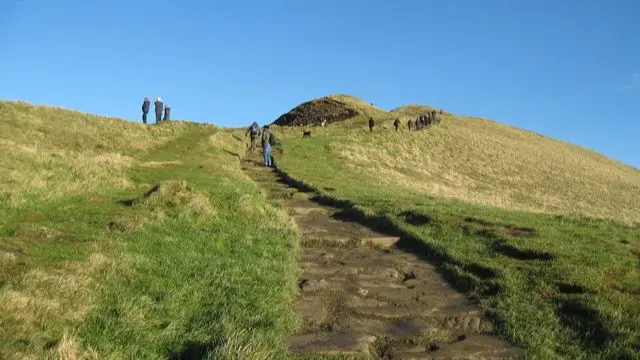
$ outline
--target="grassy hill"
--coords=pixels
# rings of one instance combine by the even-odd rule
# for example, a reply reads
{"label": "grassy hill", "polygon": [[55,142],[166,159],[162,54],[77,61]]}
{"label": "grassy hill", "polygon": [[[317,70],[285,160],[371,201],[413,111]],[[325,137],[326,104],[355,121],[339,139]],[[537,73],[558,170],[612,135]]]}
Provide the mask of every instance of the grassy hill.
{"label": "grassy hill", "polygon": [[[640,223],[640,170],[634,168],[578,146],[481,118],[457,116],[444,112],[441,123],[425,131],[409,132],[406,127],[406,121],[434,108],[413,105],[386,112],[377,109],[364,111],[369,105],[359,100],[353,100],[354,106],[345,101],[344,106],[352,106],[357,115],[324,129],[316,129],[318,135],[325,137],[332,157],[376,183],[398,187],[434,196],[461,200],[470,203],[516,210],[562,214],[577,213],[600,218],[615,219],[629,224]],[[369,115],[376,120],[378,130],[371,136],[361,136]],[[396,116],[403,121],[403,131],[397,133],[389,131]],[[299,137],[300,130],[282,129],[284,136]]]}
{"label": "grassy hill", "polygon": [[334,200],[351,204],[367,215],[370,221],[387,224],[409,238],[421,241],[427,254],[440,268],[444,277],[454,286],[478,301],[486,312],[495,319],[503,337],[528,349],[530,359],[640,359],[640,280],[640,171],[580,147],[484,119],[443,114],[441,123],[420,131],[394,131],[390,122],[399,114],[407,119],[417,115],[430,107],[411,106],[375,116],[377,128],[370,134],[365,116],[359,115],[325,128],[315,128],[311,138],[302,138],[300,128],[276,127],[283,144],[278,166],[289,175]]}
{"label": "grassy hill", "polygon": [[[298,230],[282,208],[266,199],[264,193],[241,171],[239,159],[246,150],[245,131],[184,122],[147,126],[126,121],[19,102],[0,102],[0,261],[0,359],[84,359],[109,358],[172,359],[289,359],[284,340],[298,325],[292,306],[296,297]],[[487,120],[444,113],[441,123],[421,131],[392,131],[392,120],[399,117],[404,122],[431,108],[414,104],[388,112],[345,94],[310,101],[301,109],[283,117],[288,125],[316,126],[326,114],[336,114],[328,128],[315,127],[311,138],[302,138],[301,127],[275,126],[279,167],[294,178],[313,187],[327,197],[348,202],[375,221],[382,222],[423,243],[429,259],[438,265],[446,281],[475,299],[496,324],[501,336],[528,350],[527,359],[637,359],[640,348],[640,171],[583,148]],[[369,116],[377,119],[373,134],[365,125]]]}
{"label": "grassy hill", "polygon": [[221,359],[275,358],[284,352],[283,339],[295,322],[290,304],[295,293],[296,268],[296,231],[282,211],[268,204],[262,192],[241,172],[237,154],[245,152],[245,144],[229,130],[183,122],[148,126],[61,109],[37,106],[16,102],[0,102],[0,237],[0,359],[121,359],[202,358],[209,352]]}

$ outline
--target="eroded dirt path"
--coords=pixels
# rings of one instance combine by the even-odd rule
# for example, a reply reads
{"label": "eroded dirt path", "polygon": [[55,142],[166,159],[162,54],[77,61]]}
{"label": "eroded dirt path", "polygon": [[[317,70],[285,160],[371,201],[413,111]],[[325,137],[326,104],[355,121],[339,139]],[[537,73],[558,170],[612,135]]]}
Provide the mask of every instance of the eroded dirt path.
{"label": "eroded dirt path", "polygon": [[263,167],[256,156],[242,160],[243,170],[267,192],[270,199],[282,199],[303,233],[300,262],[302,276],[299,281],[300,293],[297,310],[304,322],[298,334],[289,339],[291,353],[315,359],[324,356],[328,359],[341,356],[392,360],[427,359],[507,359],[522,353],[518,349],[494,336],[491,322],[484,317],[480,309],[446,284],[437,273],[435,267],[412,254],[397,249],[394,245],[400,238],[374,231],[358,223],[345,210],[321,205],[309,199],[313,194],[304,192],[270,169]]}

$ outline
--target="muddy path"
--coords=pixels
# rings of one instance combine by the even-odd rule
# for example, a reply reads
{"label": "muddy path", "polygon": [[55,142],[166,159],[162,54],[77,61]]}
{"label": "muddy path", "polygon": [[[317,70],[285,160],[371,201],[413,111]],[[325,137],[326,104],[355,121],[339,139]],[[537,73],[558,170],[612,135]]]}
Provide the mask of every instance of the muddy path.
{"label": "muddy path", "polygon": [[401,250],[397,244],[400,239],[397,235],[382,232],[372,224],[365,225],[349,210],[323,205],[312,191],[261,165],[257,155],[242,160],[242,169],[267,192],[269,198],[283,201],[303,234],[299,261],[302,273],[299,283],[300,293],[296,309],[303,321],[300,331],[289,340],[290,351],[303,359],[317,359],[354,358],[396,360],[423,359],[507,359],[523,354],[520,350],[499,339],[494,333],[492,323],[484,317],[480,309],[442,280],[435,267],[411,252]]}

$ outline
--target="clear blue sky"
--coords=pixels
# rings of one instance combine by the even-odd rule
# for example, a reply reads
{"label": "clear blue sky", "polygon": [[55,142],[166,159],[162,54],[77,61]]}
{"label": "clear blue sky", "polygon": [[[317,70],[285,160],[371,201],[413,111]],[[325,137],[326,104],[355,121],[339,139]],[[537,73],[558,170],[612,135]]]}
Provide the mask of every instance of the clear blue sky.
{"label": "clear blue sky", "polygon": [[636,0],[445,0],[341,0],[309,1],[294,0],[216,1],[88,1],[0,0],[0,99],[18,99],[140,121],[139,109],[142,98],[160,96],[173,108],[173,117],[230,126],[269,122],[302,101],[333,93],[350,93],[388,109],[411,103],[433,105],[460,114],[482,116],[582,145],[640,168],[640,1]]}

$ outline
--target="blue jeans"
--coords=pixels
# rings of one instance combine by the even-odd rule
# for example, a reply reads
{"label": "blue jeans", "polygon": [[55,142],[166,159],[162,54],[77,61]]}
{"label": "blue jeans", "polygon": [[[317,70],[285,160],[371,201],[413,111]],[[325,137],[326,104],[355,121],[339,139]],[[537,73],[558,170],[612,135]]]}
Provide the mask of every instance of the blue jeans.
{"label": "blue jeans", "polygon": [[271,152],[272,148],[271,148],[270,144],[266,143],[263,146],[263,153],[265,166],[271,167]]}

